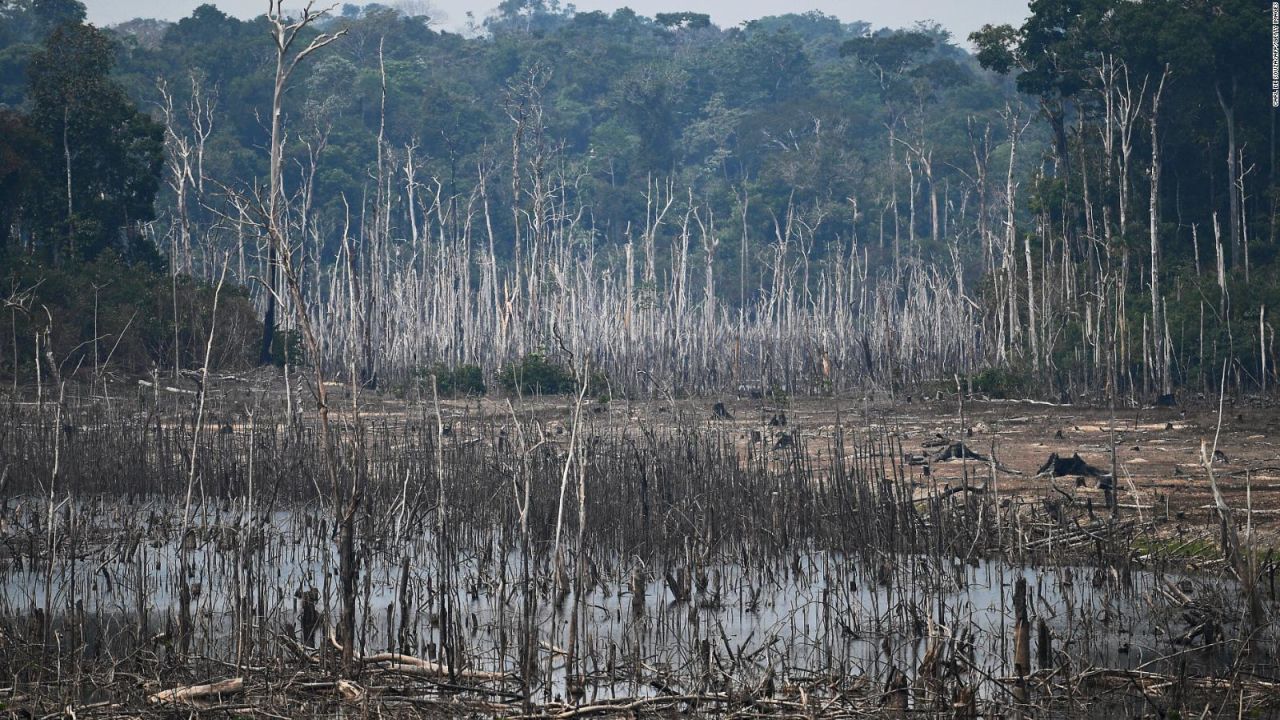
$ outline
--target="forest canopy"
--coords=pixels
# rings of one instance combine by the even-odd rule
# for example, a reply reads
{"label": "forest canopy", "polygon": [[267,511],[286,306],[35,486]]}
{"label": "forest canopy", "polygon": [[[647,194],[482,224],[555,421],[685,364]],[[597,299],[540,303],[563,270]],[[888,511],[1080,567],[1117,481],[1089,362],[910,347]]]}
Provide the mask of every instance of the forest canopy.
{"label": "forest canopy", "polygon": [[[1005,384],[1081,393],[1109,386],[1147,395],[1212,381],[1226,360],[1238,385],[1265,385],[1273,367],[1267,309],[1275,302],[1274,112],[1267,101],[1266,14],[1244,0],[1034,0],[1022,27],[988,26],[964,40],[933,24],[884,30],[814,12],[773,16],[722,29],[699,13],[579,12],[554,0],[507,0],[463,35],[442,30],[417,5],[346,4],[329,13],[276,13],[242,21],[206,4],[176,23],[139,20],[104,30],[89,26],[77,0],[8,0],[0,8],[0,219],[13,296],[40,276],[111,262],[157,275],[156,292],[175,293],[173,277],[211,285],[225,267],[241,301],[267,322],[260,350],[239,355],[241,363],[280,357],[277,325],[293,333],[307,307],[321,330],[310,360],[360,368],[362,379],[411,378],[422,367],[477,365],[490,380],[525,356],[559,352],[563,339],[624,384],[640,370],[690,392],[746,383],[807,390],[998,372]],[[15,348],[49,322],[26,299],[14,316]],[[614,338],[573,310],[594,305],[596,317],[635,335]],[[745,339],[758,343],[725,360],[715,350]],[[32,348],[19,348],[4,360],[12,372]],[[188,363],[168,350],[152,364]]]}

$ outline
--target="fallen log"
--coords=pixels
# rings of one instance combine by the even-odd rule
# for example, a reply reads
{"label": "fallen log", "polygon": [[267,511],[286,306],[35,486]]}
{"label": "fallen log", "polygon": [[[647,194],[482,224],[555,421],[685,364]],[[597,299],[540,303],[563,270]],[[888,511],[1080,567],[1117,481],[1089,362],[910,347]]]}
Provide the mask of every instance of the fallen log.
{"label": "fallen log", "polygon": [[208,698],[239,693],[244,689],[244,678],[234,678],[212,683],[175,688],[158,692],[148,697],[148,702],[152,704],[168,704],[187,703]]}
{"label": "fallen log", "polygon": [[[379,653],[360,658],[361,662],[367,664],[380,664],[386,669],[407,674],[429,677],[452,677],[456,674],[446,665],[398,653]],[[490,682],[508,679],[508,675],[504,673],[473,670],[457,670],[456,678],[477,682]]]}
{"label": "fallen log", "polygon": [[163,391],[176,394],[197,395],[196,391],[171,387],[171,386],[157,385],[144,380],[138,380],[138,385],[143,387],[152,388],[158,388]]}

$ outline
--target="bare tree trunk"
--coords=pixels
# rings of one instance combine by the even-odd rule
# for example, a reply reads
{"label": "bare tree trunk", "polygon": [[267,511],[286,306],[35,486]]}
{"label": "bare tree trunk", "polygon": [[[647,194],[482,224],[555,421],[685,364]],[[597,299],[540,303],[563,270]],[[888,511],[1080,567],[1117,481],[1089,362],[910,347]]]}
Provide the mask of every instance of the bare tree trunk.
{"label": "bare tree trunk", "polygon": [[[64,107],[62,130],[62,145],[65,173],[66,208],[68,253],[69,256],[74,256],[76,251],[75,242],[75,224],[73,206],[72,158],[69,141],[69,127],[70,107]],[[56,267],[59,261],[55,251],[54,263]]]}
{"label": "bare tree trunk", "polygon": [[271,34],[276,47],[276,64],[272,96],[271,133],[267,219],[268,234],[272,239],[268,249],[267,307],[264,319],[263,336],[260,353],[260,362],[268,365],[272,360],[272,348],[276,327],[277,293],[279,289],[279,265],[283,260],[280,256],[285,231],[282,213],[285,205],[283,185],[283,96],[292,73],[306,57],[345,34],[345,29],[332,34],[321,33],[315,37],[301,50],[291,55],[294,44],[303,30],[317,19],[324,16],[328,11],[312,12],[314,0],[308,2],[298,19],[290,19],[283,7],[283,0],[268,0],[267,18],[271,25]]}
{"label": "bare tree trunk", "polygon": [[340,621],[343,670],[347,673],[353,672],[356,602],[356,559],[354,551],[354,532],[355,516],[361,501],[361,484],[358,477],[351,478],[349,494],[344,504],[341,483],[335,466],[336,460],[330,428],[323,355],[298,275],[293,266],[291,249],[284,217],[285,204],[283,194],[283,95],[292,72],[306,57],[341,37],[346,31],[317,34],[301,51],[290,54],[294,43],[305,28],[327,12],[312,12],[313,2],[308,2],[298,18],[290,20],[283,8],[283,0],[270,0],[267,16],[277,51],[277,62],[273,94],[269,181],[269,191],[265,219],[269,248],[268,312],[264,327],[262,354],[264,361],[269,361],[274,330],[278,279],[282,275],[302,333],[307,352],[312,359],[317,410],[320,416],[324,465],[330,489],[335,522],[340,527],[340,590],[343,604]]}
{"label": "bare tree trunk", "polygon": [[1166,395],[1172,392],[1170,372],[1165,357],[1165,337],[1160,286],[1159,192],[1161,171],[1157,120],[1160,99],[1165,81],[1171,71],[1167,64],[1152,97],[1150,121],[1151,144],[1150,191],[1149,209],[1150,217],[1150,245],[1151,255],[1150,278],[1150,290],[1152,309],[1152,323],[1154,352],[1153,357],[1160,382],[1161,394]]}
{"label": "bare tree trunk", "polygon": [[[1235,183],[1238,175],[1237,164],[1237,142],[1234,118],[1234,106],[1223,93],[1220,82],[1215,82],[1214,90],[1223,114],[1226,127],[1228,144],[1227,155],[1227,167],[1230,220],[1231,265],[1235,268],[1244,264],[1240,219],[1240,197]],[[1237,83],[1233,77],[1230,97],[1234,100]]]}

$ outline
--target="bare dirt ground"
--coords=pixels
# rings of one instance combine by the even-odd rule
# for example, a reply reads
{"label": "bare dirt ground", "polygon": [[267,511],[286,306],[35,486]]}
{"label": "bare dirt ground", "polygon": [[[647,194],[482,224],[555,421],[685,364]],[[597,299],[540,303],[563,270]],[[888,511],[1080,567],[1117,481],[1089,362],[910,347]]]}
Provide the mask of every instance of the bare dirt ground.
{"label": "bare dirt ground", "polygon": [[[902,469],[922,494],[967,483],[1028,506],[1067,496],[1080,505],[1090,502],[1101,514],[1105,497],[1100,478],[1037,474],[1051,454],[1070,459],[1075,454],[1106,476],[1116,469],[1115,492],[1120,514],[1156,522],[1160,538],[1213,541],[1217,519],[1210,480],[1201,459],[1201,443],[1210,457],[1219,450],[1212,468],[1220,489],[1241,528],[1251,523],[1261,548],[1280,547],[1280,409],[1257,399],[1226,400],[1220,426],[1217,402],[1204,400],[1173,407],[1127,407],[1114,409],[1024,401],[966,399],[962,407],[954,395],[941,399],[794,398],[783,401],[726,397],[719,412],[714,399],[584,401],[582,415],[590,430],[638,433],[644,428],[683,428],[728,433],[737,445],[740,458],[786,463],[795,455],[786,445],[796,443],[816,470],[829,466],[838,428],[843,431],[847,454],[858,438],[888,439],[908,464]],[[499,398],[441,401],[442,416],[451,429],[485,442],[494,427],[509,423],[513,413],[539,421],[550,443],[567,444],[574,408],[571,396],[510,401]],[[361,400],[365,417],[417,416],[434,421],[434,405],[366,397]],[[997,462],[968,459],[931,460],[948,443],[962,440],[970,451]]]}
{"label": "bare dirt ground", "polygon": [[[581,413],[587,433],[617,432],[639,436],[645,431],[681,429],[724,434],[736,444],[742,462],[793,463],[797,447],[818,475],[830,464],[838,430],[843,433],[847,456],[866,438],[889,443],[921,497],[949,486],[969,485],[1027,507],[1039,507],[1046,500],[1068,500],[1103,512],[1104,494],[1101,478],[1037,474],[1052,453],[1066,459],[1076,455],[1106,476],[1116,472],[1114,487],[1120,515],[1154,523],[1157,538],[1184,541],[1193,549],[1215,541],[1218,523],[1210,480],[1201,459],[1201,443],[1210,457],[1218,450],[1213,470],[1220,489],[1240,528],[1252,525],[1259,548],[1280,548],[1280,408],[1259,398],[1227,399],[1219,416],[1217,400],[1201,398],[1173,407],[1094,407],[1033,401],[966,399],[962,405],[954,394],[934,397],[862,398],[715,398],[584,399]],[[536,420],[545,443],[567,447],[574,414],[573,396],[509,399],[493,395],[481,398],[440,400],[442,420],[460,441],[494,443],[515,414],[524,420]],[[435,406],[430,396],[405,399],[362,391],[355,406],[365,421],[435,423]],[[243,385],[232,383],[219,388],[223,419],[214,410],[212,428],[223,422],[237,423],[235,407],[245,407],[256,390],[242,396]],[[963,441],[969,450],[997,462],[935,458],[947,442]],[[330,406],[339,412],[351,412],[350,388],[334,382],[330,390]],[[300,383],[293,403],[310,406],[310,398]]]}
{"label": "bare dirt ground", "polygon": [[[1112,472],[1114,447],[1115,492],[1123,514],[1170,521],[1161,534],[1185,535],[1188,529],[1216,523],[1211,482],[1201,457],[1201,443],[1207,456],[1216,457],[1212,470],[1228,506],[1242,517],[1247,509],[1264,547],[1275,545],[1280,535],[1280,452],[1276,444],[1280,415],[1274,408],[1225,406],[1219,433],[1217,407],[1167,408],[1131,408],[1116,410],[1023,403],[974,402],[965,404],[964,441],[973,451],[993,458],[1010,472],[991,472],[989,465],[952,459],[930,465],[937,482],[959,483],[966,468],[981,483],[991,482],[1000,492],[1031,501],[1068,495],[1078,502],[1090,500],[1101,509],[1104,495],[1097,477],[1036,475],[1052,453],[1066,459],[1075,455],[1107,475]],[[906,452],[929,453],[921,444],[941,436],[951,439],[961,436],[958,402],[898,406],[885,412],[884,421],[896,427]]]}

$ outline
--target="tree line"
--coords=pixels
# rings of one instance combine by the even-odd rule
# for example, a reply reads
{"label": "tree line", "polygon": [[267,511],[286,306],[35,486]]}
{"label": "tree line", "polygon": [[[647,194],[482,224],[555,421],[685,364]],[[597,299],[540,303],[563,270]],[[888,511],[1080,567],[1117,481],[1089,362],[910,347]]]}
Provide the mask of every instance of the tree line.
{"label": "tree line", "polygon": [[[244,22],[205,5],[178,23],[135,21],[104,31],[89,27],[75,0],[11,1],[1,8],[0,98],[6,130],[0,151],[6,248],[13,296],[71,265],[148,267],[174,288],[210,285],[224,268],[239,287],[235,311],[267,319],[256,342],[226,339],[239,363],[293,358],[373,383],[405,384],[424,368],[476,366],[490,380],[532,355],[587,360],[620,386],[657,392],[721,392],[746,388],[829,391],[873,384],[892,390],[962,374],[986,392],[1167,394],[1182,386],[1214,387],[1225,367],[1235,387],[1264,387],[1275,379],[1270,324],[1275,217],[1272,117],[1265,85],[1265,14],[1246,2],[1036,0],[1023,27],[983,27],[969,53],[936,24],[891,31],[815,13],[781,15],[721,29],[698,13],[579,12],[545,0],[508,0],[464,35],[442,31],[416,7],[371,5],[292,15],[277,8]],[[20,366],[43,319],[26,307],[13,315],[12,367]],[[139,353],[166,367],[195,363],[179,337]],[[195,321],[176,312],[150,317],[185,329],[168,335],[200,336]]]}

